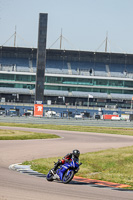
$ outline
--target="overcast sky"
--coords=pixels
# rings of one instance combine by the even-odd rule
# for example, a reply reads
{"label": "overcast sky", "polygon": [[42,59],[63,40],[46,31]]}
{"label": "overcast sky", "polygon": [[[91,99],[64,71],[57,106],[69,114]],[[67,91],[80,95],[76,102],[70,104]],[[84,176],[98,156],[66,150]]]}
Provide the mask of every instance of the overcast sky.
{"label": "overcast sky", "polygon": [[14,44],[14,40],[13,36],[5,45],[5,42],[14,34],[16,25],[17,38],[16,39],[16,46],[31,47],[37,47],[38,33],[38,29],[39,13],[48,13],[48,19],[47,42],[47,48],[59,48],[59,40],[51,47],[51,46],[60,36],[62,28],[62,33],[65,39],[63,39],[62,44],[62,49],[71,49],[89,51],[105,51],[105,45],[104,41],[108,32],[108,52],[133,53],[133,0],[0,0],[0,45],[13,46]]}

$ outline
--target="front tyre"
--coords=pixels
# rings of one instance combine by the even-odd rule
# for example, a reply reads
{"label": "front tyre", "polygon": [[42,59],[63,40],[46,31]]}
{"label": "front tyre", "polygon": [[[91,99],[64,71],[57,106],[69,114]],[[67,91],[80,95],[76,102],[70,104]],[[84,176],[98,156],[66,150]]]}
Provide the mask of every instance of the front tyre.
{"label": "front tyre", "polygon": [[68,183],[73,179],[74,175],[74,170],[67,170],[64,174],[62,181],[65,185],[66,184]]}
{"label": "front tyre", "polygon": [[50,170],[46,177],[47,181],[53,181],[54,180],[53,177],[54,176],[51,171],[52,170]]}

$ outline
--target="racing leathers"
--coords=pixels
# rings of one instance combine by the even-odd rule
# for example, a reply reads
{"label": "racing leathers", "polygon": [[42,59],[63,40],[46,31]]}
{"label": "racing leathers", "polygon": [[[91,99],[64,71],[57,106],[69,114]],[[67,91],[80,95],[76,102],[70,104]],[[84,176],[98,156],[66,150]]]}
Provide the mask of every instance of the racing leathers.
{"label": "racing leathers", "polygon": [[[57,170],[58,166],[59,166],[65,163],[65,162],[68,162],[71,161],[72,158],[75,158],[75,156],[73,155],[73,153],[69,153],[69,154],[67,154],[66,156],[61,159],[59,159],[57,163],[56,162],[54,168],[53,168],[53,172],[56,173],[56,170]],[[77,158],[76,159],[77,159]]]}

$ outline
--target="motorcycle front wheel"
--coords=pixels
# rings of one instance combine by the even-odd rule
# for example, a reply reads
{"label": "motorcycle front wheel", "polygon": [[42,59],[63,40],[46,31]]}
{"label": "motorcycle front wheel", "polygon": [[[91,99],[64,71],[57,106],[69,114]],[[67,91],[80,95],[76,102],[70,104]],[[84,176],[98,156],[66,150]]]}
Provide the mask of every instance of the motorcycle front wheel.
{"label": "motorcycle front wheel", "polygon": [[72,170],[68,170],[64,173],[62,181],[64,184],[70,183],[69,182],[73,179],[74,175],[74,171]]}
{"label": "motorcycle front wheel", "polygon": [[50,170],[46,177],[47,181],[53,181],[53,174],[51,172],[51,170]]}

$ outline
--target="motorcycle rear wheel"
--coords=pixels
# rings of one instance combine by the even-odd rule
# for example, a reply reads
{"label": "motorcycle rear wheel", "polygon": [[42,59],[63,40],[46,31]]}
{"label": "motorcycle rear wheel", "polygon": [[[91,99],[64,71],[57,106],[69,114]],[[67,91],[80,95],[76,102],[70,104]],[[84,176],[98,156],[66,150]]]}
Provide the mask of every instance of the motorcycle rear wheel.
{"label": "motorcycle rear wheel", "polygon": [[67,170],[66,172],[65,172],[63,176],[62,182],[65,184],[69,183],[73,178],[74,176],[74,170],[70,170],[69,175]]}

